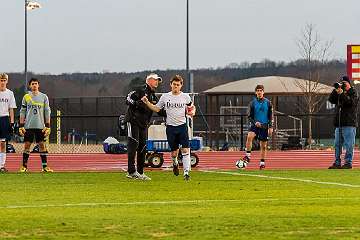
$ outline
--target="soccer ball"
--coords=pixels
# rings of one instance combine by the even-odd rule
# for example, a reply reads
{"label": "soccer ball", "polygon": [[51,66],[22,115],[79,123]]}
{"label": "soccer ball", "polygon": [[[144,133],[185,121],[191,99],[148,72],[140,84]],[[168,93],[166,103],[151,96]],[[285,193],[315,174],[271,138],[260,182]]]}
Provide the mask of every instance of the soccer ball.
{"label": "soccer ball", "polygon": [[248,163],[242,160],[237,160],[235,164],[237,168],[242,169],[246,168],[247,164]]}

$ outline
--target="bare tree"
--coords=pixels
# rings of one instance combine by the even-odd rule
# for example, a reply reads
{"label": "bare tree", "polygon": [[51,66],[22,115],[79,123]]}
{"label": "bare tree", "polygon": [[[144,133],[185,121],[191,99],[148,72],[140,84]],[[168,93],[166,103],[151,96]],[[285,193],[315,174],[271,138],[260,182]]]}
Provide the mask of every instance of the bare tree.
{"label": "bare tree", "polygon": [[327,63],[329,60],[329,51],[334,41],[322,41],[313,24],[307,24],[303,30],[300,38],[296,41],[300,55],[302,60],[300,64],[305,68],[305,74],[304,78],[307,81],[297,81],[297,86],[303,91],[305,105],[299,106],[309,115],[308,120],[308,142],[311,148],[312,138],[312,121],[313,117],[312,114],[317,113],[325,102],[324,99],[324,94],[321,94],[324,90],[321,86],[320,82],[326,70]]}

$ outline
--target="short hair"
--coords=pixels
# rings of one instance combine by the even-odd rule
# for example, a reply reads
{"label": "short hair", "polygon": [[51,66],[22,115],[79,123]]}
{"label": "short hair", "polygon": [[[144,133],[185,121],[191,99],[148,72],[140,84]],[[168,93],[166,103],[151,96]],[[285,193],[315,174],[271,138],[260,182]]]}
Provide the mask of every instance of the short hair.
{"label": "short hair", "polygon": [[264,90],[264,86],[262,85],[258,85],[255,87],[255,91],[257,91],[259,89]]}
{"label": "short hair", "polygon": [[0,79],[3,79],[8,80],[8,75],[5,73],[0,73]]}
{"label": "short hair", "polygon": [[36,78],[31,78],[29,82],[28,83],[29,87],[30,86],[32,82],[36,82],[40,83],[40,81]]}
{"label": "short hair", "polygon": [[175,81],[179,82],[183,85],[184,80],[183,79],[180,75],[176,74],[178,75],[173,76],[170,81],[170,83],[174,82]]}

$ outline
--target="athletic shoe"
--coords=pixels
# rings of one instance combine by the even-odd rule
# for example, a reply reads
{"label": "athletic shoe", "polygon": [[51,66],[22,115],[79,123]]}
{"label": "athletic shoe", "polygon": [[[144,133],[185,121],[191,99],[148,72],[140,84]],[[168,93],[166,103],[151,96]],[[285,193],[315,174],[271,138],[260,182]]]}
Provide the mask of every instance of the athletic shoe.
{"label": "athletic shoe", "polygon": [[139,179],[140,180],[149,181],[152,179],[146,175],[143,173],[144,174],[139,174],[138,180]]}
{"label": "athletic shoe", "polygon": [[333,163],[332,165],[327,168],[330,169],[341,169],[342,168],[341,165],[340,165]]}
{"label": "athletic shoe", "polygon": [[340,167],[342,168],[340,169],[352,169],[352,165],[348,163],[346,163]]}
{"label": "athletic shoe", "polygon": [[242,160],[247,163],[251,162],[250,161],[250,158],[249,157],[245,155]]}
{"label": "athletic shoe", "polygon": [[140,178],[140,174],[136,171],[135,172],[130,174],[131,173],[127,173],[126,176],[127,178],[132,179],[139,179]]}
{"label": "athletic shoe", "polygon": [[3,168],[0,168],[0,173],[5,173],[9,171],[4,167],[1,167]]}
{"label": "athletic shoe", "polygon": [[261,170],[264,170],[265,168],[265,162],[261,161],[259,165],[259,169]]}
{"label": "athletic shoe", "polygon": [[184,176],[184,180],[187,181],[191,180],[190,179],[190,175],[186,174]]}
{"label": "athletic shoe", "polygon": [[174,164],[173,162],[173,172],[175,176],[178,176],[179,174],[179,164]]}
{"label": "athletic shoe", "polygon": [[23,173],[28,172],[28,168],[23,166],[22,166],[19,171],[21,173]]}
{"label": "athletic shoe", "polygon": [[42,167],[42,172],[53,172],[53,170],[48,167],[44,167],[43,169]]}

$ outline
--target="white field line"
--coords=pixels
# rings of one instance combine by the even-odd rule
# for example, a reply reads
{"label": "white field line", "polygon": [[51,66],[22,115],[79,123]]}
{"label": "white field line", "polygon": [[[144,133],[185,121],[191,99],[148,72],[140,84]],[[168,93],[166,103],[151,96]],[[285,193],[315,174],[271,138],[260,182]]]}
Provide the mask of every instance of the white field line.
{"label": "white field line", "polygon": [[280,177],[255,174],[244,173],[232,172],[214,171],[200,170],[203,172],[212,173],[223,174],[239,176],[244,176],[253,177],[264,178],[280,180],[295,181],[309,183],[315,184],[332,185],[346,187],[356,188],[360,188],[360,185],[348,184],[344,183],[332,182],[328,182],[318,181],[307,179],[294,178],[286,177]]}
{"label": "white field line", "polygon": [[16,205],[0,206],[0,209],[15,209],[48,208],[61,208],[84,207],[95,207],[118,206],[129,206],[152,205],[161,205],[184,204],[193,204],[200,205],[206,203],[244,203],[244,201],[249,202],[258,202],[281,201],[314,201],[325,200],[329,201],[342,200],[354,200],[359,201],[360,197],[354,198],[343,198],[339,197],[333,198],[321,198],[317,197],[311,198],[312,197],[308,198],[270,198],[248,199],[217,199],[189,200],[167,201],[155,201],[133,202],[98,202],[90,203],[92,202],[76,203],[49,204],[31,205]]}

